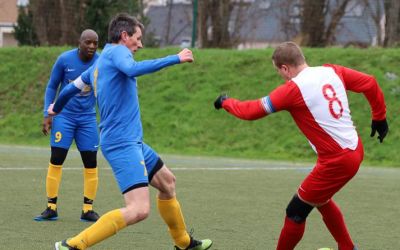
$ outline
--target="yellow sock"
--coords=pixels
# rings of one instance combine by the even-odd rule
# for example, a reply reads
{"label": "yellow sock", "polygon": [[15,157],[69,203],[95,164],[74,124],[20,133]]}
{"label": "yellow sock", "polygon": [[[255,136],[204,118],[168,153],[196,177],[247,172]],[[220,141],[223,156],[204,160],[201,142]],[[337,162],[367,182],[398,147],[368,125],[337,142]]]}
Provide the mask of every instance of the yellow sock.
{"label": "yellow sock", "polygon": [[189,246],[190,242],[190,237],[186,230],[186,226],[184,220],[179,202],[177,200],[175,196],[174,198],[167,200],[161,200],[157,197],[157,204],[159,212],[161,216],[167,225],[169,230],[170,234],[174,241],[176,246],[180,248],[184,249]]}
{"label": "yellow sock", "polygon": [[56,199],[58,195],[59,186],[61,181],[62,171],[62,165],[54,165],[50,163],[49,164],[48,171],[46,179],[46,191],[48,199],[48,201],[52,200],[55,202],[48,202],[48,207],[51,207],[54,211],[56,208]]}
{"label": "yellow sock", "polygon": [[98,243],[115,234],[119,231],[127,226],[127,225],[123,217],[120,209],[116,209],[109,212],[100,217],[98,221],[86,229],[76,236],[68,240],[67,239],[67,244],[73,247],[83,250]]}
{"label": "yellow sock", "polygon": [[89,210],[93,210],[93,201],[95,198],[97,193],[98,183],[98,172],[97,167],[95,168],[84,168],[84,198],[83,211],[86,212]]}

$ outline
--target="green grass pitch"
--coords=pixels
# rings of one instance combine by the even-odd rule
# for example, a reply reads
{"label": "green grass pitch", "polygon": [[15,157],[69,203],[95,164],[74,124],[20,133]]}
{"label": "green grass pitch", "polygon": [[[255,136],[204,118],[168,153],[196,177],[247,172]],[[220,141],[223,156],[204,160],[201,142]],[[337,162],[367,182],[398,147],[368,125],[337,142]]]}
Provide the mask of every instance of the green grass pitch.
{"label": "green grass pitch", "polygon": [[[286,205],[311,165],[307,166],[289,163],[285,164],[272,162],[216,158],[184,157],[165,155],[164,160],[174,172],[177,178],[177,191],[188,228],[194,228],[195,238],[210,238],[214,241],[213,250],[251,249],[274,250],[283,222]],[[36,222],[32,219],[46,207],[45,180],[49,155],[49,148],[12,147],[0,145],[0,180],[1,186],[0,233],[0,249],[53,249],[54,242],[73,236],[90,224],[79,221],[82,199],[82,174],[79,154],[75,151],[70,152],[64,167],[58,205],[59,211],[59,220],[55,222]],[[400,249],[399,237],[400,233],[399,209],[400,205],[400,169],[388,168],[370,168],[363,166],[357,176],[334,198],[342,209],[352,237],[361,250],[371,250]],[[116,235],[93,247],[93,249],[152,249],[157,250],[172,249],[173,244],[155,206],[156,192],[152,189],[152,209],[150,217],[145,221],[121,231]],[[103,158],[99,157],[100,176],[99,189],[94,208],[101,214],[122,206],[123,201],[108,165]],[[322,247],[336,248],[335,243],[325,227],[317,211],[313,211],[309,217],[303,239],[296,249],[303,250],[315,250]]]}

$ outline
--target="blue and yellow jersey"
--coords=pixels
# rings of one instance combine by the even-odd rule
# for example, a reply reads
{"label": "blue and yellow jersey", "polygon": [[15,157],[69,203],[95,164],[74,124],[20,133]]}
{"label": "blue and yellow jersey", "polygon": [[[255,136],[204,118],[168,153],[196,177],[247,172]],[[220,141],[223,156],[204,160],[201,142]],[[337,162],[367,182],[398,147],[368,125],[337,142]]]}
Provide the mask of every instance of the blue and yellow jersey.
{"label": "blue and yellow jersey", "polygon": [[[47,108],[55,100],[58,88],[60,88],[60,93],[63,88],[73,81],[92,65],[99,57],[97,53],[94,56],[91,61],[85,62],[79,58],[78,49],[72,49],[61,54],[57,59],[53,67],[47,86],[44,101],[44,116],[47,117]],[[68,103],[62,111],[63,114],[91,114],[95,113],[95,99],[94,94],[89,85],[83,91],[75,95]]]}
{"label": "blue and yellow jersey", "polygon": [[97,102],[100,114],[100,140],[102,145],[121,142],[142,142],[143,135],[138,96],[136,77],[141,75],[150,73],[171,65],[180,63],[178,55],[173,55],[158,59],[136,62],[130,50],[125,46],[121,45],[107,44],[95,64],[81,75],[81,79],[84,83],[89,84],[93,87],[97,97]]}

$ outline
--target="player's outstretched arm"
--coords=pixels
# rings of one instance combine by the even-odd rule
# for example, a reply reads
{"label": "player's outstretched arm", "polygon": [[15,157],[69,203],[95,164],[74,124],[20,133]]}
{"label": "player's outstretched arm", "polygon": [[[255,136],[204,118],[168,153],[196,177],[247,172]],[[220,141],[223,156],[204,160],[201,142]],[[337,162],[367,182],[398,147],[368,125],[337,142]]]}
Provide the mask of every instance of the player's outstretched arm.
{"label": "player's outstretched arm", "polygon": [[223,95],[218,96],[214,103],[214,106],[217,110],[222,108],[233,115],[240,119],[247,120],[254,120],[259,119],[266,116],[268,114],[263,107],[260,99],[255,100],[241,101],[233,98],[229,98],[226,94],[221,94]]}
{"label": "player's outstretched arm", "polygon": [[161,58],[156,59],[146,60],[138,62],[134,60],[130,51],[126,47],[122,46],[117,48],[113,56],[113,60],[120,71],[121,70],[125,74],[130,77],[135,77],[155,72],[164,68],[170,66],[181,63],[192,62],[194,59],[191,51],[187,49],[182,50],[182,51],[175,55],[172,55]]}
{"label": "player's outstretched arm", "polygon": [[82,91],[78,88],[73,85],[75,84],[68,84],[67,86],[63,88],[63,89],[60,93],[55,103],[51,104],[49,106],[47,111],[50,116],[52,116],[56,115],[61,112],[61,111],[71,98]]}
{"label": "player's outstretched arm", "polygon": [[49,115],[55,115],[59,113],[60,113],[63,108],[68,102],[69,100],[77,94],[80,93],[83,88],[87,85],[83,82],[81,77],[79,77],[71,83],[69,84],[65,87],[63,89],[60,93],[55,103],[50,105],[48,111]]}

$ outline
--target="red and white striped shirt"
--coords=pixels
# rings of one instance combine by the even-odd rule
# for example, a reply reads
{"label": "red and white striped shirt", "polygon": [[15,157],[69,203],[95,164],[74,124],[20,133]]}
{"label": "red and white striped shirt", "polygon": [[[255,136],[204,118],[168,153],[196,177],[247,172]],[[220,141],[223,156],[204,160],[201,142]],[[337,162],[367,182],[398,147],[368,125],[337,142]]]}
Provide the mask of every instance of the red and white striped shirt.
{"label": "red and white striped shirt", "polygon": [[304,69],[294,78],[281,85],[271,92],[269,95],[257,100],[247,101],[241,101],[231,98],[224,101],[222,107],[229,112],[241,119],[252,120],[261,118],[271,113],[283,110],[288,110],[299,128],[307,138],[319,156],[324,156],[335,155],[344,151],[351,150],[355,150],[358,144],[358,136],[351,117],[346,90],[364,94],[369,102],[372,109],[372,120],[382,120],[386,118],[386,108],[383,93],[375,79],[371,76],[339,65],[325,65],[318,67],[308,67]]}

